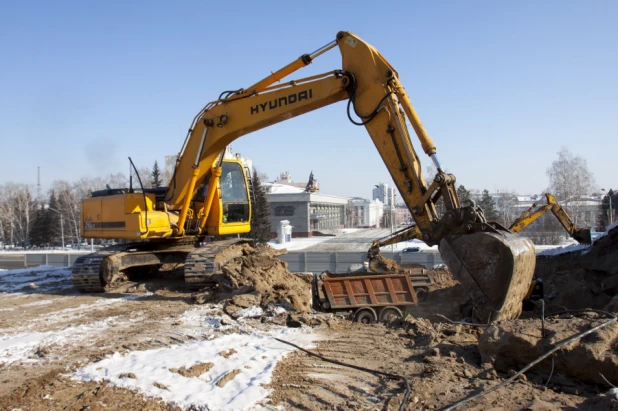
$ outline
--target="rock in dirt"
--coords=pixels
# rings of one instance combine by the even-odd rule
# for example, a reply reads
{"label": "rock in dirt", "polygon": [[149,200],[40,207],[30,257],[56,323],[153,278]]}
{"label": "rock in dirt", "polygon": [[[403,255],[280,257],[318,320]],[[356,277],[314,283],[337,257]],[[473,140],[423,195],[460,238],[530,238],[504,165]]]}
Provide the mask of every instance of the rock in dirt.
{"label": "rock in dirt", "polygon": [[[546,339],[541,338],[541,327],[540,320],[531,320],[504,321],[492,325],[480,336],[478,348],[483,362],[492,364],[499,371],[507,372],[512,369],[519,369],[538,358],[562,341],[591,328],[591,323],[598,324],[602,319],[591,320],[579,318],[569,319],[549,319],[546,323]],[[599,373],[601,373],[610,381],[618,381],[618,357],[613,348],[618,341],[618,323],[612,323],[575,342],[569,344],[554,354],[554,375],[563,374],[587,382],[606,385]],[[534,367],[534,372],[542,372],[548,375],[551,369],[551,359],[547,358]]]}
{"label": "rock in dirt", "polygon": [[287,270],[287,263],[276,258],[286,251],[276,250],[268,246],[258,246],[254,248],[247,244],[233,246],[222,259],[230,259],[222,266],[220,274],[215,274],[213,278],[219,286],[216,291],[217,297],[221,300],[231,300],[234,305],[242,308],[246,306],[259,305],[266,307],[268,303],[283,304],[289,303],[293,309],[301,313],[311,312],[311,283],[303,276],[298,276]]}
{"label": "rock in dirt", "polygon": [[247,294],[235,295],[232,299],[232,303],[237,306],[243,308],[248,308],[253,306],[260,305],[261,301],[261,294],[257,292],[252,292],[254,293]]}
{"label": "rock in dirt", "polygon": [[421,318],[416,318],[411,315],[407,315],[401,322],[401,326],[405,329],[407,334],[414,340],[415,345],[420,346],[427,346],[432,345],[438,342],[439,336],[440,333],[435,329],[433,325],[429,320]]}

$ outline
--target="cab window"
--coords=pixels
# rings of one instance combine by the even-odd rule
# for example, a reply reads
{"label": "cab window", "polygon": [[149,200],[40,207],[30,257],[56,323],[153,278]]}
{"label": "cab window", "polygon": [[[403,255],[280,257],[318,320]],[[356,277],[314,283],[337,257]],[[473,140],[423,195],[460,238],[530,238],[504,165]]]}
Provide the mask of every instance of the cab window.
{"label": "cab window", "polygon": [[223,215],[222,217],[223,223],[238,222],[247,222],[249,218],[249,201],[247,193],[246,181],[240,164],[236,163],[230,163],[224,162],[222,166],[222,174],[220,179],[220,183],[223,207]]}

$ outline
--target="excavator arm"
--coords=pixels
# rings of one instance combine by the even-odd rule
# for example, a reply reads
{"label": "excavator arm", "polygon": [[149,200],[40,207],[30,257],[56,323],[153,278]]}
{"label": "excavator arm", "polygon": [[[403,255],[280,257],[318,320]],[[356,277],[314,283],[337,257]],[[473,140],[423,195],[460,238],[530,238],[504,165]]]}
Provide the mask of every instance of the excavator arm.
{"label": "excavator arm", "polygon": [[[226,147],[238,138],[252,132],[346,99],[348,119],[356,125],[365,127],[416,223],[412,228],[401,234],[401,238],[418,238],[430,245],[439,245],[443,259],[461,281],[477,290],[470,292],[480,316],[489,319],[514,318],[521,312],[521,304],[532,278],[535,258],[534,249],[529,239],[518,236],[498,224],[486,221],[481,209],[472,205],[462,206],[456,194],[454,175],[446,173],[438,160],[436,147],[423,126],[394,68],[375,48],[350,32],[339,32],[334,41],[310,54],[306,54],[249,87],[223,92],[218,99],[209,103],[196,115],[178,156],[174,174],[164,195],[143,190],[143,198],[130,190],[125,194],[92,201],[84,217],[85,236],[136,239],[182,239],[188,237],[200,238],[208,234],[216,235],[245,233],[249,231],[250,212],[246,174],[239,161],[228,161],[224,157]],[[337,46],[342,56],[341,69],[310,77],[274,84],[287,76],[308,65],[317,57]],[[434,163],[437,173],[432,182],[425,181],[420,160],[414,148],[407,122],[411,125],[423,151]],[[237,178],[243,175],[245,192],[234,196],[224,191],[242,187]],[[438,216],[435,203],[442,199],[446,212]],[[110,208],[115,208],[114,216],[108,216]]]}
{"label": "excavator arm", "polygon": [[[250,87],[233,91],[210,103],[195,117],[177,161],[177,165],[165,199],[168,210],[179,211],[180,218],[174,235],[188,234],[187,228],[183,226],[198,188],[213,175],[212,169],[226,146],[245,134],[346,99],[349,120],[357,125],[365,127],[407,206],[413,213],[416,225],[411,234],[432,245],[438,244],[445,235],[474,232],[476,228],[472,225],[487,223],[481,213],[471,208],[462,208],[455,191],[455,177],[444,172],[437,158],[435,145],[425,130],[394,69],[378,51],[352,33],[339,32],[335,41],[313,53],[305,55]],[[342,69],[273,86],[274,82],[311,63],[314,58],[338,45],[342,56]],[[423,150],[433,160],[438,172],[433,182],[427,184],[422,173],[420,160],[413,146],[406,121],[410,122]],[[448,211],[446,216],[438,216],[435,203],[441,196],[444,200]]]}
{"label": "excavator arm", "polygon": [[534,203],[519,217],[512,223],[509,229],[514,232],[519,233],[547,212],[551,211],[571,237],[582,244],[589,244],[592,242],[590,229],[577,227],[563,207],[560,205],[552,194],[546,192],[547,205],[538,206]]}

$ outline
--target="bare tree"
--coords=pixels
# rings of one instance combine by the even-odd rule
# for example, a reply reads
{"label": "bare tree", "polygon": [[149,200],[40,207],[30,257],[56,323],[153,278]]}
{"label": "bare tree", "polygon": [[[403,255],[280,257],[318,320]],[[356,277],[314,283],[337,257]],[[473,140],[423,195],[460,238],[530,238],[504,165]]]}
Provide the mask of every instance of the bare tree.
{"label": "bare tree", "polygon": [[14,245],[18,245],[27,246],[29,240],[30,226],[36,204],[32,196],[30,187],[25,184],[8,183],[0,188],[0,223],[3,227],[2,231],[3,235],[4,241]]}
{"label": "bare tree", "polygon": [[519,216],[519,214],[516,207],[517,203],[517,198],[514,193],[507,190],[500,190],[496,199],[496,210],[498,214],[498,222],[503,225],[507,227]]}
{"label": "bare tree", "polygon": [[[141,166],[143,167],[138,167],[138,171],[141,182],[144,188],[152,188],[154,187],[151,175],[152,174],[151,169],[147,166]],[[133,178],[133,187],[139,187],[139,181],[136,176],[134,171],[132,172]]]}
{"label": "bare tree", "polygon": [[63,223],[62,229],[65,230],[63,234],[67,242],[69,241],[77,244],[81,243],[80,238],[80,223],[81,201],[75,188],[76,187],[67,181],[61,180],[56,180],[52,186],[52,190],[56,195],[58,202],[59,211],[62,215]]}
{"label": "bare tree", "polygon": [[593,191],[596,184],[592,173],[588,168],[586,160],[579,156],[575,156],[564,146],[558,153],[558,159],[553,162],[547,170],[547,174],[549,178],[549,187],[548,191],[552,193],[563,206],[571,216],[576,224],[582,225],[586,224],[593,225],[593,221],[587,221],[584,215],[585,203],[585,196],[589,194]]}

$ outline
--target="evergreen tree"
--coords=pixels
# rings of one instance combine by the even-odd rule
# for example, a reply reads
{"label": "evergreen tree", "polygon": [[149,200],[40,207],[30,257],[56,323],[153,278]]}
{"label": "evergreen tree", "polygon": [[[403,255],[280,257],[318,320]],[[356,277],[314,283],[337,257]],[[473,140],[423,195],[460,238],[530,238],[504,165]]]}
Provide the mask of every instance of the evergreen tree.
{"label": "evergreen tree", "polygon": [[[47,233],[50,243],[57,244],[61,244],[61,236],[62,234],[61,229],[60,216],[58,212],[52,211],[47,211],[47,218],[48,224],[47,229]],[[60,204],[58,200],[54,191],[52,191],[50,195],[49,202],[49,208],[60,211]]]}
{"label": "evergreen tree", "polygon": [[457,188],[456,192],[459,199],[462,204],[467,200],[471,199],[471,194],[469,190],[466,189],[464,185],[459,185]]}
{"label": "evergreen tree", "polygon": [[253,176],[253,195],[251,199],[252,210],[251,225],[251,230],[250,235],[256,243],[265,244],[271,239],[271,225],[269,216],[270,214],[269,204],[266,195],[266,190],[262,185],[260,177],[254,167],[252,172]]}
{"label": "evergreen tree", "polygon": [[30,227],[30,235],[29,233],[30,242],[32,245],[40,247],[45,246],[51,239],[49,228],[49,224],[48,217],[49,211],[44,209],[44,204],[38,204],[34,214],[34,218],[32,223]]}
{"label": "evergreen tree", "polygon": [[610,224],[610,196],[611,198],[611,214],[613,214],[613,221],[616,222],[616,209],[618,206],[618,191],[614,191],[610,189],[607,194],[603,196],[602,201],[599,207],[599,210],[597,218],[597,231],[605,231],[606,227]]}
{"label": "evergreen tree", "polygon": [[152,186],[156,188],[157,188],[162,186],[162,182],[160,170],[158,164],[159,163],[155,160],[151,174],[151,178]]}
{"label": "evergreen tree", "polygon": [[495,202],[493,198],[486,189],[484,189],[481,198],[478,204],[482,209],[487,220],[490,221],[496,221],[499,216],[497,211]]}

